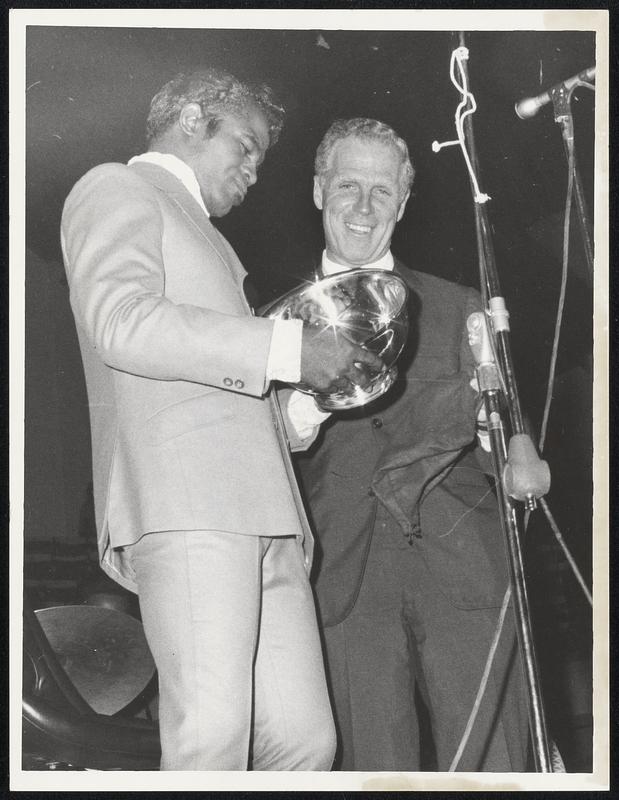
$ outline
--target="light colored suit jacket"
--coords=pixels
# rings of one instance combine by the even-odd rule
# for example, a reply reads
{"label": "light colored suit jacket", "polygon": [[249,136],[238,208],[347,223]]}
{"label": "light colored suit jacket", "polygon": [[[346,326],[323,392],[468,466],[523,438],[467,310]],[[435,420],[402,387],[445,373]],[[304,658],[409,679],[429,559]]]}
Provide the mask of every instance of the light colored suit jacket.
{"label": "light colored suit jacket", "polygon": [[91,423],[94,495],[100,554],[105,571],[128,589],[137,590],[123,549],[149,531],[210,529],[263,536],[304,535],[307,564],[311,563],[312,539],[292,471],[285,424],[274,392],[269,392],[264,378],[274,322],[253,316],[241,288],[246,273],[228,242],[214,227],[176,176],[154,164],[140,163],[129,166],[108,163],[92,169],[74,187],[65,204],[62,223],[62,245],[87,384]]}

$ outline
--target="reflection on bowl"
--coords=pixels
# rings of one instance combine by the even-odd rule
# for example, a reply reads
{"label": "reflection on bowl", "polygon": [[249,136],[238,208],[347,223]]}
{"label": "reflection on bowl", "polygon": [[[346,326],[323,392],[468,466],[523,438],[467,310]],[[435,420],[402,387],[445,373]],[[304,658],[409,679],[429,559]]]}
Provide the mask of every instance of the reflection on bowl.
{"label": "reflection on bowl", "polygon": [[393,273],[378,269],[354,269],[301,285],[265,308],[262,315],[274,319],[300,319],[306,324],[322,329],[326,335],[346,338],[379,355],[385,366],[380,372],[369,373],[370,383],[363,388],[350,382],[345,388],[335,388],[327,393],[318,392],[302,382],[293,385],[299,390],[313,395],[320,406],[328,410],[340,410],[364,405],[385,393],[393,383],[397,374],[395,363],[405,344],[408,332],[408,288],[402,279]]}

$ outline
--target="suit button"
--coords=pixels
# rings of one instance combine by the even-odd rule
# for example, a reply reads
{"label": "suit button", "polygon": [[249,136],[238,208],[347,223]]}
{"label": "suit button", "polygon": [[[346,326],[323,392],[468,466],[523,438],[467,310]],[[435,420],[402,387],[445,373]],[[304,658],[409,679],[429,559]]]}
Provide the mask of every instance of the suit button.
{"label": "suit button", "polygon": [[374,488],[370,488],[367,493],[369,495],[367,496],[374,497],[375,495],[375,491],[372,489]]}
{"label": "suit button", "polygon": [[235,387],[240,389],[244,388],[245,385],[243,380],[237,379],[234,383]]}
{"label": "suit button", "polygon": [[376,417],[372,419],[372,426],[375,428],[381,428],[383,425],[382,419],[378,418],[380,417]]}
{"label": "suit button", "polygon": [[223,382],[225,386],[232,386],[233,382],[231,378],[227,377],[223,379]]}

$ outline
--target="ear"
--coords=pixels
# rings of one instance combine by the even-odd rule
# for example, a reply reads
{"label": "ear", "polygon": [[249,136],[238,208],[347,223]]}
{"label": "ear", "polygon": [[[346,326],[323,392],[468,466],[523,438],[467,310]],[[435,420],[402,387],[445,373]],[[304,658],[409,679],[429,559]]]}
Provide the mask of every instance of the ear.
{"label": "ear", "polygon": [[322,188],[318,176],[314,176],[313,194],[313,198],[315,205],[318,210],[322,210],[323,206],[322,201]]}
{"label": "ear", "polygon": [[406,205],[410,195],[410,189],[405,195],[401,202],[399,207],[396,221],[400,221],[404,213]]}
{"label": "ear", "polygon": [[191,102],[184,105],[181,110],[179,115],[178,122],[180,129],[188,136],[194,136],[204,123],[201,107],[198,102]]}

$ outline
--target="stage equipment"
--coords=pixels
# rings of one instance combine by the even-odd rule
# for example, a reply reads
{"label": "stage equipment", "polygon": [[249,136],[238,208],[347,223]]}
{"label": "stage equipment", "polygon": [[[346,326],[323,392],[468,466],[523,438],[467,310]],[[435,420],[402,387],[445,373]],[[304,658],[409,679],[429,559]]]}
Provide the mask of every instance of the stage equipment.
{"label": "stage equipment", "polygon": [[[517,633],[527,690],[529,719],[532,736],[536,772],[551,772],[552,768],[524,575],[516,501],[522,501],[528,510],[536,508],[536,500],[549,491],[550,475],[547,464],[542,462],[524,428],[509,341],[509,314],[500,291],[486,206],[490,197],[480,189],[478,182],[479,169],[473,133],[472,116],[477,107],[469,86],[467,62],[469,56],[462,31],[459,35],[460,46],[452,52],[450,78],[462,96],[455,115],[457,137],[454,141],[432,144],[433,151],[438,152],[445,146],[460,145],[467,167],[474,203],[481,290],[485,313],[471,315],[468,321],[469,340],[477,365],[477,376],[487,418],[502,528],[505,539]],[[486,684],[488,669],[486,669],[462,740],[450,768],[455,771],[466,745]],[[491,648],[488,658],[487,668],[491,664],[494,654]],[[496,636],[498,641],[503,621],[499,621]],[[508,419],[503,420],[505,404],[508,410]],[[511,437],[508,457],[507,437]],[[515,452],[519,458],[509,460]],[[504,602],[509,600],[509,589]]]}
{"label": "stage equipment", "polygon": [[577,86],[590,86],[590,82],[595,78],[595,67],[593,66],[557,84],[546,91],[533,97],[528,98],[518,101],[515,105],[516,114],[523,120],[533,117],[545,105],[551,102],[556,95],[560,93],[570,94]]}
{"label": "stage equipment", "polygon": [[408,288],[403,280],[393,273],[379,269],[353,269],[303,284],[261,309],[261,315],[273,319],[300,319],[306,325],[315,327],[323,331],[325,336],[343,337],[377,354],[384,362],[384,370],[373,375],[367,387],[350,384],[345,388],[335,388],[327,393],[319,393],[303,382],[293,385],[301,391],[313,395],[321,408],[331,412],[363,406],[384,394],[393,384],[398,373],[395,363],[405,344],[408,332]]}
{"label": "stage equipment", "polygon": [[[152,721],[133,717],[130,710],[134,703],[111,715],[96,713],[75,686],[60,662],[41,626],[38,615],[30,608],[26,597],[24,606],[22,713],[22,749],[24,756],[35,756],[37,763],[47,765],[39,768],[59,768],[109,770],[155,770],[159,769],[160,753],[158,725]],[[128,681],[132,681],[131,675],[125,675]],[[145,660],[137,659],[142,666]],[[111,645],[108,652],[116,650]],[[131,626],[132,638],[135,629]]]}
{"label": "stage equipment", "polygon": [[[574,90],[580,86],[595,91],[595,86],[589,82],[595,78],[596,67],[591,67],[550,88],[547,92],[516,105],[516,113],[524,119],[527,115],[522,113],[522,107],[535,110],[551,101],[554,108],[554,120],[560,126],[567,160],[567,186],[563,230],[563,250],[561,283],[544,408],[539,440],[539,452],[543,452],[554,389],[555,375],[567,285],[568,273],[572,201],[575,199],[590,287],[593,281],[593,251],[591,227],[587,211],[584,193],[576,159],[573,117],[571,107],[571,97]],[[593,606],[592,595],[575,561],[565,543],[546,501],[540,497],[540,504],[555,538],[580,586],[589,605]],[[511,478],[506,471],[506,482]],[[509,495],[516,496],[508,487]],[[511,452],[507,461],[512,460]],[[528,519],[525,515],[525,528]]]}
{"label": "stage equipment", "polygon": [[112,609],[89,605],[70,605],[42,609],[35,612],[43,630],[63,669],[79,693],[97,714],[113,715],[129,705],[145,688],[154,676],[155,666],[140,622],[127,614]]}
{"label": "stage equipment", "polygon": [[[516,103],[515,110],[520,119],[531,118],[541,107],[553,101],[554,119],[561,129],[568,166],[569,178],[573,186],[578,214],[578,219],[589,276],[591,283],[593,275],[593,251],[591,227],[587,210],[584,192],[577,164],[574,143],[574,126],[571,108],[571,97],[574,90],[579,87],[596,90],[591,81],[595,79],[596,68],[593,66],[564,81],[557,84],[538,96],[525,99]],[[569,197],[571,201],[572,188],[570,184]]]}

